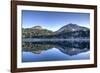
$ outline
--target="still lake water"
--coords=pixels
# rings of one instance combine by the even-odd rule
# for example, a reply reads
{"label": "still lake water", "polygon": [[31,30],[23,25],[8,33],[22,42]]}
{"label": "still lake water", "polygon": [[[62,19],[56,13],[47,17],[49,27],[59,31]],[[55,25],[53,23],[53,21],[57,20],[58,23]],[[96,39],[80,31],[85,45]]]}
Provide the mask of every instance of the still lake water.
{"label": "still lake water", "polygon": [[69,60],[85,60],[90,59],[90,52],[89,54],[90,50],[90,42],[88,41],[77,41],[79,42],[71,41],[64,41],[56,42],[52,41],[54,42],[23,42],[22,49],[22,62],[34,62],[49,61],[54,61]]}

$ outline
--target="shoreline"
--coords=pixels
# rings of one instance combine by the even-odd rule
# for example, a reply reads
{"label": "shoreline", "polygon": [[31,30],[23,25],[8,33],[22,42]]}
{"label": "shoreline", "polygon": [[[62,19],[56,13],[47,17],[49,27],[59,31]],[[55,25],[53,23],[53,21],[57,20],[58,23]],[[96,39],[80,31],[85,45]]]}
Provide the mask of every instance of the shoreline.
{"label": "shoreline", "polygon": [[67,39],[39,39],[33,38],[35,39],[31,38],[25,38],[21,40],[23,41],[21,42],[55,42],[66,41],[70,41],[68,42],[73,41],[79,42],[82,41],[90,41],[90,39],[80,39],[82,38],[78,39],[79,38],[73,39],[75,38]]}

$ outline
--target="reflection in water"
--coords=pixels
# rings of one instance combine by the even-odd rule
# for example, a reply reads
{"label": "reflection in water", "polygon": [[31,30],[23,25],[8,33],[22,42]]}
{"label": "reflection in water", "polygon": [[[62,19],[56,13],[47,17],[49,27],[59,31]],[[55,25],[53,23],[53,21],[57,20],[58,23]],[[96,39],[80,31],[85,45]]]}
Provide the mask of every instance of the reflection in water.
{"label": "reflection in water", "polygon": [[[22,45],[22,52],[23,50],[22,58],[22,62],[28,62],[43,61],[54,61],[58,60],[56,61],[61,60],[74,60],[79,59],[77,60],[82,59],[89,59],[89,54],[85,54],[83,55],[82,53],[84,53],[89,51],[90,47],[89,43],[90,44],[89,40],[87,43],[87,41],[81,42],[83,41],[79,42],[74,42],[76,41],[72,42],[67,41],[63,41],[61,42],[23,42]],[[82,56],[80,55],[82,54]],[[83,57],[85,58],[82,58]]]}

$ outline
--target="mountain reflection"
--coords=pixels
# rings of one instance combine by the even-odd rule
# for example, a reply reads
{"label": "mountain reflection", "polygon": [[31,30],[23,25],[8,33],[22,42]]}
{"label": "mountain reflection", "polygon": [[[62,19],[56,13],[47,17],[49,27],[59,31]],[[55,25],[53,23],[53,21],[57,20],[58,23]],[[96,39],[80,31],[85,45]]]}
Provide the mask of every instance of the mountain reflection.
{"label": "mountain reflection", "polygon": [[39,54],[43,52],[44,51],[46,51],[50,49],[55,48],[62,52],[63,53],[71,56],[76,55],[80,53],[89,51],[90,47],[89,44],[90,46],[90,42],[88,41],[82,41],[78,42],[72,41],[71,42],[67,41],[63,41],[61,42],[23,42],[22,45],[22,49],[23,47],[22,51],[27,52],[31,52],[35,54]]}

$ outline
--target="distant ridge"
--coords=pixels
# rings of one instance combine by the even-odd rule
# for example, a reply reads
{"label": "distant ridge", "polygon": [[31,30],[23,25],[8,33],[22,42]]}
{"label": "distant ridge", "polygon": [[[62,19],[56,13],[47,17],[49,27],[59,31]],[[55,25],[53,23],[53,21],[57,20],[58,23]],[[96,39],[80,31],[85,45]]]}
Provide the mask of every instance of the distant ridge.
{"label": "distant ridge", "polygon": [[40,26],[35,26],[33,27],[31,28],[33,29],[44,29]]}
{"label": "distant ridge", "polygon": [[69,23],[71,24],[68,24],[62,27],[58,30],[54,32],[50,30],[42,28],[41,26],[35,26],[31,28],[23,28],[22,30],[23,38],[73,38],[71,37],[76,38],[89,38],[90,36],[90,32],[89,28],[84,27],[82,26],[78,26],[80,25]]}

